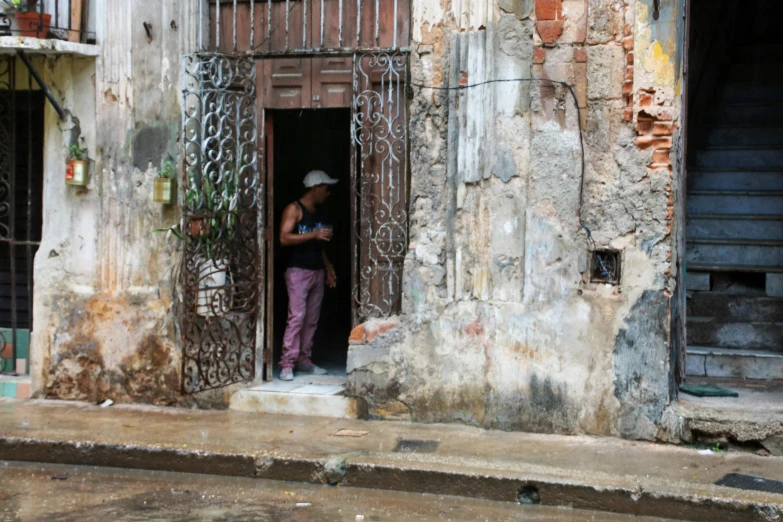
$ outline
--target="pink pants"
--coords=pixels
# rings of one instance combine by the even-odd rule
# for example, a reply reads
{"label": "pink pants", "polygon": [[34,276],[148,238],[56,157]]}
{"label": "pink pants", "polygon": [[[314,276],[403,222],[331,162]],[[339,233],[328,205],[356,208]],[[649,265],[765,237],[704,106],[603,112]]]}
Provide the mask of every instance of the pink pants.
{"label": "pink pants", "polygon": [[296,268],[290,268],[285,272],[285,277],[289,300],[289,309],[288,320],[283,342],[283,353],[280,363],[280,368],[292,368],[298,364],[310,361],[314,335],[317,328],[322,300],[324,293],[324,270],[311,270]]}

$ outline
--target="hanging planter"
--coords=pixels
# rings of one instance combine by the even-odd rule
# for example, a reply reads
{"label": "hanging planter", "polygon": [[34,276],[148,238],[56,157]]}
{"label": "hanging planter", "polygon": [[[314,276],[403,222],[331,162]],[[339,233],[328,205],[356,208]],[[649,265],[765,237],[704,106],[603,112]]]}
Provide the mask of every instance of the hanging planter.
{"label": "hanging planter", "polygon": [[86,159],[87,149],[79,147],[78,145],[71,145],[70,150],[70,155],[66,170],[66,184],[77,186],[86,186],[88,181],[88,162]]}
{"label": "hanging planter", "polygon": [[173,163],[168,159],[163,165],[159,172],[158,177],[154,178],[153,197],[153,201],[162,204],[169,204],[174,203],[176,199],[176,195]]}

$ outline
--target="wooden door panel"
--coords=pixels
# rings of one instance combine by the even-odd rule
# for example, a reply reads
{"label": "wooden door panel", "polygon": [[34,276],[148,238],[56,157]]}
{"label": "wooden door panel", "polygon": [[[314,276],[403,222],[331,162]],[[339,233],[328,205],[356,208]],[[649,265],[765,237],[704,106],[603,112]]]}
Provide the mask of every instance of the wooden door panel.
{"label": "wooden door panel", "polygon": [[[268,25],[266,4],[256,2],[253,9],[252,46],[251,45],[251,15],[250,3],[237,5],[237,51],[242,53],[250,51],[265,51],[268,49],[267,40],[267,31]],[[231,16],[231,11],[227,8],[225,11],[226,18]],[[229,31],[234,31],[232,27]]]}
{"label": "wooden door panel", "polygon": [[312,59],[312,108],[349,108],[352,104],[353,57],[326,57]]}
{"label": "wooden door panel", "polygon": [[[254,47],[257,51],[282,53],[288,51],[311,49],[341,49],[346,50],[402,47],[409,46],[411,0],[273,0],[257,0],[253,3],[254,13]],[[247,52],[250,48],[250,2],[246,0],[236,3],[237,32],[236,39],[238,48],[234,49],[234,4],[229,0],[221,1],[220,20],[220,41],[216,43],[216,4],[209,0],[210,18],[210,50],[219,50],[223,52]]]}
{"label": "wooden door panel", "polygon": [[[352,49],[357,47],[357,0],[313,0],[313,12],[312,39],[314,47],[325,49]],[[323,24],[320,22],[323,16]]]}
{"label": "wooden door panel", "polygon": [[[269,45],[268,50],[275,52],[282,52],[290,50],[303,49],[311,46],[312,8],[311,1],[304,2],[303,0],[290,0],[289,2],[277,1],[271,3],[271,27],[262,28],[261,41],[268,41]],[[257,6],[267,12],[269,4],[265,3]],[[268,34],[271,29],[271,35]]]}
{"label": "wooden door panel", "polygon": [[263,60],[263,74],[260,80],[263,88],[260,93],[262,97],[261,106],[265,108],[278,109],[310,108],[312,99],[311,92],[311,60],[307,58],[273,58]]}

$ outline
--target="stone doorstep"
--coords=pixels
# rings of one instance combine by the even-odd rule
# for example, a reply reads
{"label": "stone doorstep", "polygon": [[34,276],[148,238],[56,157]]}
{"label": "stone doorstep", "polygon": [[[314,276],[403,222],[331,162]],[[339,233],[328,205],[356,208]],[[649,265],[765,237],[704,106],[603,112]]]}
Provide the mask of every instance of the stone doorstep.
{"label": "stone doorstep", "polygon": [[508,466],[491,466],[484,460],[466,458],[452,459],[429,455],[354,453],[335,456],[316,456],[306,450],[300,454],[281,454],[276,451],[256,453],[222,453],[156,446],[121,445],[79,441],[50,441],[0,436],[0,460],[127,468],[246,477],[337,486],[457,496],[518,503],[522,491],[535,491],[541,505],[610,512],[690,521],[719,520],[723,522],[767,522],[783,515],[783,499],[781,495],[746,491],[706,484],[681,483],[645,478],[643,473],[635,477],[612,475],[604,473],[574,474],[571,470],[528,465]]}
{"label": "stone doorstep", "polygon": [[686,375],[701,377],[736,378],[758,380],[772,380],[783,379],[783,354],[756,350],[741,350],[721,348],[688,346],[686,354]]}
{"label": "stone doorstep", "polygon": [[239,390],[232,395],[229,404],[229,410],[255,413],[327,417],[349,419],[357,419],[366,417],[366,408],[360,399],[343,396],[344,386],[332,385],[305,384],[285,389],[285,385],[271,386],[266,389],[262,386],[251,389]]}

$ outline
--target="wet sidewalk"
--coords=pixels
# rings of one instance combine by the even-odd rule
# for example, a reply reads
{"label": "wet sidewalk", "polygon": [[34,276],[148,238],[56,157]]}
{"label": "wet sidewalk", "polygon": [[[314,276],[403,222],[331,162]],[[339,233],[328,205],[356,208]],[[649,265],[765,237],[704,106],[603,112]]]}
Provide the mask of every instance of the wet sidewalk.
{"label": "wet sidewalk", "polygon": [[759,521],[783,518],[783,495],[718,486],[714,483],[731,472],[783,481],[783,459],[740,453],[700,454],[696,449],[593,437],[570,437],[489,431],[457,425],[435,425],[252,414],[239,412],[190,410],[136,406],[99,407],[78,403],[0,399],[0,459],[131,468],[260,478],[456,496],[567,507],[686,520]]}

